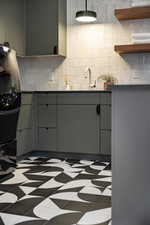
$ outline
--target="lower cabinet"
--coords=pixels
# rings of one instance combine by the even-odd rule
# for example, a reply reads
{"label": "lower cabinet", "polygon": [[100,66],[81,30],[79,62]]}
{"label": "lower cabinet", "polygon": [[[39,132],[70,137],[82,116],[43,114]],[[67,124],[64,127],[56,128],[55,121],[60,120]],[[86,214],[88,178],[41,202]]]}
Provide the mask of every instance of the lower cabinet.
{"label": "lower cabinet", "polygon": [[47,94],[35,93],[32,103],[32,96],[23,94],[21,111],[18,126],[17,141],[18,139],[18,155],[24,154],[30,151],[53,151],[73,153],[96,154],[111,155],[111,95],[107,93],[79,93]]}
{"label": "lower cabinet", "polygon": [[109,130],[104,130],[102,131],[101,129],[100,134],[100,153],[106,155],[110,155],[111,153],[111,131]]}
{"label": "lower cabinet", "polygon": [[56,151],[56,129],[54,128],[55,129],[51,128],[38,128],[38,150],[49,151]]}
{"label": "lower cabinet", "polygon": [[17,131],[17,155],[19,156],[27,153],[32,151],[33,149],[33,130],[31,129],[23,129],[25,130],[21,130]]}
{"label": "lower cabinet", "polygon": [[97,115],[96,109],[96,105],[58,105],[57,108],[57,139],[58,151],[64,152],[83,153],[89,153],[96,154],[100,153],[99,148],[99,115]]}

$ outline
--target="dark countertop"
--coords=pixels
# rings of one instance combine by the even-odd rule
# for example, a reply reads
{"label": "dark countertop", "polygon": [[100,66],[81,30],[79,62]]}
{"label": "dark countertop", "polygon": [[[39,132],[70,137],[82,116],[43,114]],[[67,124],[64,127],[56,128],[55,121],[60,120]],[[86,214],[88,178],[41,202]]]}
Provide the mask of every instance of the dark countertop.
{"label": "dark countertop", "polygon": [[23,90],[20,92],[25,93],[46,93],[44,94],[49,93],[58,93],[56,94],[63,93],[111,93],[111,91],[99,90],[58,90],[44,91],[29,91]]}
{"label": "dark countertop", "polygon": [[150,84],[117,84],[112,86],[112,90],[116,88],[134,88],[132,89],[139,88],[150,88]]}

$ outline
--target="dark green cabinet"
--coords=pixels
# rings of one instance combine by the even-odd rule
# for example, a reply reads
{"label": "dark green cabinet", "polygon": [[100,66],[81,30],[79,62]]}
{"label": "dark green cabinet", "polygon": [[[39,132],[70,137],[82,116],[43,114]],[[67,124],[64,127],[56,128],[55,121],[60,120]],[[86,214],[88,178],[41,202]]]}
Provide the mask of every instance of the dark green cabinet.
{"label": "dark green cabinet", "polygon": [[58,151],[63,152],[83,153],[88,154],[88,153],[93,154],[98,154],[100,153],[99,144],[99,122],[100,116],[97,114],[96,109],[96,105],[58,105],[57,112],[57,120],[58,118],[57,125],[58,123],[57,132],[57,137]]}
{"label": "dark green cabinet", "polygon": [[26,54],[27,56],[38,55],[60,55],[65,56],[66,54],[66,0],[26,0]]}
{"label": "dark green cabinet", "polygon": [[11,47],[14,48],[19,56],[30,56],[51,55],[55,55],[66,56],[66,32],[67,16],[66,12],[67,6],[67,0],[13,0],[1,0],[0,3],[0,44],[6,41],[10,43]]}
{"label": "dark green cabinet", "polygon": [[25,0],[1,0],[0,3],[0,43],[2,44],[5,42],[9,42],[12,48],[15,49],[18,55],[24,55],[25,51],[25,20],[24,22],[25,14]]}
{"label": "dark green cabinet", "polygon": [[[111,93],[86,93],[48,93],[26,94],[22,95],[22,104],[18,127],[18,153],[19,155],[29,151],[40,151],[76,153],[91,154],[111,155]],[[30,142],[30,147],[27,146]]]}

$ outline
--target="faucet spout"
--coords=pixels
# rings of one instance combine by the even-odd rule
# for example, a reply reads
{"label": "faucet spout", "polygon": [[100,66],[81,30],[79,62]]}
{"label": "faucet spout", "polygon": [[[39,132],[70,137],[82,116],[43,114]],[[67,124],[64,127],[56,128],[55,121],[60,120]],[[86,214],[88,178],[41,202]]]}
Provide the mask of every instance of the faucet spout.
{"label": "faucet spout", "polygon": [[89,81],[89,89],[91,86],[92,81],[91,83],[91,77],[92,73],[91,68],[88,68]]}
{"label": "faucet spout", "polygon": [[89,85],[88,83],[89,88],[95,88],[96,86],[96,79],[93,84],[92,79],[92,72],[91,68],[88,68],[87,70],[88,74],[89,75],[84,77],[87,78],[88,76]]}

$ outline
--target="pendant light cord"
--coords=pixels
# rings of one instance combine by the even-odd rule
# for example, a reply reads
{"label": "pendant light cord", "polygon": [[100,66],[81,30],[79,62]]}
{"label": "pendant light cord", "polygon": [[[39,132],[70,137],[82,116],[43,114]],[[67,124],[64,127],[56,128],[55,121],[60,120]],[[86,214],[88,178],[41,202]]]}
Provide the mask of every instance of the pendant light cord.
{"label": "pendant light cord", "polygon": [[87,12],[87,0],[85,0],[85,8]]}

